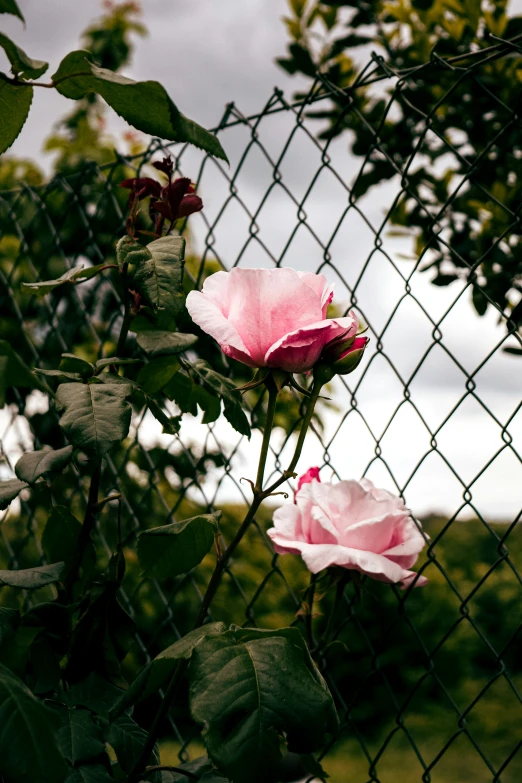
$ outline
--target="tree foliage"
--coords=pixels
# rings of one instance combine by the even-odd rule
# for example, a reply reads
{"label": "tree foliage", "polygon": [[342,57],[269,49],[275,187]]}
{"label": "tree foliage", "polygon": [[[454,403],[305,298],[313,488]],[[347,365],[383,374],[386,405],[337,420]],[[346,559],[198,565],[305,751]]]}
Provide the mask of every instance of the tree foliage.
{"label": "tree foliage", "polygon": [[[310,111],[310,115],[327,121],[320,138],[331,139],[348,132],[350,153],[366,161],[353,185],[351,198],[354,203],[375,187],[400,175],[404,188],[389,218],[395,232],[415,238],[415,255],[421,259],[420,268],[430,273],[433,284],[445,287],[458,280],[470,281],[474,309],[482,316],[493,303],[509,318],[508,330],[522,326],[522,259],[517,217],[522,191],[520,172],[520,130],[516,106],[521,84],[522,57],[518,42],[522,33],[522,17],[508,14],[508,2],[481,3],[464,0],[403,0],[368,3],[356,0],[290,1],[290,14],[284,19],[290,39],[287,55],[277,61],[289,73],[315,79],[318,74],[331,91],[332,107]],[[367,80],[357,77],[373,52],[383,61]],[[423,164],[411,166],[413,155],[421,156]],[[481,48],[485,50],[483,58],[476,57]]]}

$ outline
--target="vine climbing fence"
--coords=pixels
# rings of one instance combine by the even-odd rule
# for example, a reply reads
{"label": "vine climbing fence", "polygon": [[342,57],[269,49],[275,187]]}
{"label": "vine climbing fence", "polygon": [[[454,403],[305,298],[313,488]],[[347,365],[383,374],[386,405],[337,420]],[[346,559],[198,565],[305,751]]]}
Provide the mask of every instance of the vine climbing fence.
{"label": "vine climbing fence", "polygon": [[[324,751],[321,763],[336,781],[517,781],[522,773],[520,626],[522,601],[520,519],[522,475],[519,335],[515,318],[482,284],[486,266],[491,279],[496,250],[517,254],[519,207],[486,187],[484,174],[508,134],[521,132],[516,95],[508,106],[480,78],[490,54],[452,63],[437,58],[406,73],[396,72],[375,56],[351,89],[342,92],[319,77],[306,97],[291,102],[277,89],[259,114],[245,117],[234,103],[227,106],[217,132],[232,161],[230,167],[190,150],[153,141],[142,154],[101,166],[89,162],[38,187],[22,182],[19,188],[0,193],[0,333],[33,367],[50,367],[56,354],[75,351],[93,359],[116,340],[120,318],[113,281],[99,277],[81,286],[62,286],[41,300],[22,291],[20,283],[55,277],[76,264],[97,264],[114,256],[114,243],[124,230],[125,194],[117,184],[134,171],[141,173],[168,149],[180,174],[196,178],[205,208],[191,219],[186,277],[191,286],[219,267],[288,265],[325,274],[336,286],[336,307],[353,308],[368,327],[371,344],[358,371],[335,384],[316,422],[301,468],[317,463],[325,477],[347,478],[365,476],[403,495],[430,538],[420,569],[430,582],[425,589],[405,592],[378,584],[347,587],[336,621],[337,641],[322,651],[318,662],[337,701],[343,730]],[[130,544],[141,529],[171,520],[193,508],[222,509],[224,538],[231,534],[248,489],[251,445],[221,420],[212,424],[184,420],[178,435],[165,435],[150,415],[135,409],[131,434],[122,448],[109,455],[106,492],[122,492],[123,541]],[[271,513],[262,513],[230,565],[213,610],[214,618],[267,628],[293,622],[316,627],[300,606],[307,575],[293,556],[275,557],[265,533]],[[125,662],[129,679],[138,667],[190,628],[209,569],[160,583],[140,577],[137,564],[130,560],[121,598],[137,623],[135,648]],[[8,479],[18,454],[36,445],[64,445],[56,414],[39,393],[10,392],[0,418],[1,476]],[[28,567],[42,561],[43,506],[38,491],[10,507],[0,524],[0,568]],[[488,209],[501,217],[502,230],[477,255],[453,243],[462,220],[460,197],[472,189],[480,193],[485,207],[472,220],[471,233],[479,234]],[[459,136],[466,110],[454,102],[466,90],[488,102],[482,150],[471,156]],[[165,747],[184,760],[201,751],[195,728],[181,707],[174,706],[164,732]],[[280,446],[270,457],[273,474],[283,470],[301,411],[296,397],[280,422]],[[415,142],[401,158],[389,155],[386,126],[397,115],[409,122]],[[432,106],[417,102],[414,86],[442,72],[451,85]],[[83,503],[85,483],[81,458],[60,479],[74,509]],[[115,510],[110,503],[101,514],[96,545],[108,555],[115,542]],[[444,203],[435,207],[429,169],[453,172]],[[319,138],[325,108],[333,105],[347,133]],[[396,216],[408,206],[422,216],[421,233]],[[437,259],[439,283],[446,283],[444,262],[452,266],[449,286],[431,285],[428,265]],[[451,109],[456,113],[453,132],[439,131],[439,117]],[[327,612],[330,598],[317,591],[310,613]],[[361,109],[361,95],[376,94],[372,118]],[[351,133],[364,128],[357,150],[348,152]],[[147,702],[139,708],[145,724],[153,707]],[[496,48],[495,56],[509,58],[512,47]],[[381,182],[378,171],[385,164],[393,169]],[[483,320],[473,311],[481,296]]]}

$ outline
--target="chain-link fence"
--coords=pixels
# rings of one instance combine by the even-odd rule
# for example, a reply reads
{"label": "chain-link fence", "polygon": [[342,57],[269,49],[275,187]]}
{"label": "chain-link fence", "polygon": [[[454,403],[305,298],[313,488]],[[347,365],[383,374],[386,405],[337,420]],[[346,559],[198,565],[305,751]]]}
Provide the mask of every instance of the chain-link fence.
{"label": "chain-link fence", "polygon": [[[426,589],[406,592],[374,583],[345,589],[343,610],[336,615],[337,642],[324,649],[319,662],[337,700],[343,732],[324,753],[323,766],[338,781],[518,781],[522,772],[520,631],[521,599],[519,521],[521,466],[520,358],[503,352],[508,340],[516,340],[516,326],[486,292],[491,307],[481,321],[471,308],[471,290],[480,284],[481,267],[492,248],[473,260],[447,242],[447,223],[459,220],[456,197],[472,185],[506,215],[505,228],[492,247],[507,246],[519,230],[519,213],[481,185],[481,165],[495,165],[494,153],[508,127],[520,128],[516,95],[509,107],[481,83],[481,69],[492,53],[453,63],[438,59],[399,74],[375,57],[350,91],[341,92],[319,78],[306,99],[290,103],[277,89],[259,115],[247,117],[231,103],[217,129],[231,160],[230,168],[191,149],[169,148],[179,172],[192,177],[199,166],[198,188],[206,208],[190,221],[188,275],[197,283],[216,267],[285,265],[323,273],[336,284],[336,307],[354,308],[372,338],[362,366],[335,386],[310,437],[300,467],[320,465],[326,478],[368,477],[402,495],[431,536],[420,569],[431,581]],[[142,155],[103,166],[88,164],[43,186],[26,185],[0,194],[0,330],[34,366],[50,367],[60,353],[81,349],[92,357],[115,345],[120,319],[118,292],[109,277],[59,289],[41,301],[21,292],[20,282],[53,277],[79,262],[98,263],[114,253],[114,243],[124,230],[123,199],[117,185],[130,168],[140,172],[165,149],[155,140]],[[239,477],[252,475],[252,459],[261,438],[256,429],[250,444],[222,421],[206,426],[186,416],[178,436],[165,436],[150,415],[136,411],[129,440],[108,458],[104,490],[120,490],[126,542],[132,542],[139,529],[187,515],[192,508],[224,509],[224,536],[230,535],[248,490]],[[293,556],[275,557],[265,533],[270,513],[263,513],[234,557],[212,611],[215,618],[268,627],[294,621],[308,577]],[[136,564],[130,561],[122,598],[137,623],[136,647],[129,665],[129,674],[189,629],[209,571],[204,568],[165,583],[140,579]],[[486,94],[491,106],[481,156],[469,160],[458,143],[458,111],[454,136],[438,133],[437,112],[454,102],[454,86],[433,105],[415,105],[410,88],[429,71]],[[14,394],[0,418],[5,479],[19,453],[40,444],[63,445],[54,414],[40,394]],[[33,565],[44,557],[38,540],[45,515],[37,492],[8,510],[0,527],[1,567]],[[453,183],[443,209],[434,210],[416,173],[427,165],[424,146],[437,142],[449,171],[456,160],[468,170]],[[318,141],[321,119],[313,113],[334,101],[340,122],[349,114],[366,127],[367,149],[349,156],[346,135]],[[164,746],[184,759],[199,754],[197,734],[182,706],[174,706]],[[394,112],[410,115],[417,143],[401,160],[390,159],[381,131]],[[412,198],[423,212],[433,240],[415,245],[415,236],[396,236],[391,228],[395,209]],[[440,246],[464,271],[449,287],[434,287],[418,267]],[[272,476],[285,468],[298,421],[276,431],[271,459]],[[81,460],[60,479],[74,509],[86,494]],[[358,183],[378,159],[392,165],[397,174],[359,196]],[[359,107],[359,91],[381,88],[384,98],[371,123]],[[108,555],[115,544],[114,508],[102,512],[99,546]],[[331,597],[316,594],[315,612],[329,611]],[[509,48],[494,53],[509,58]]]}

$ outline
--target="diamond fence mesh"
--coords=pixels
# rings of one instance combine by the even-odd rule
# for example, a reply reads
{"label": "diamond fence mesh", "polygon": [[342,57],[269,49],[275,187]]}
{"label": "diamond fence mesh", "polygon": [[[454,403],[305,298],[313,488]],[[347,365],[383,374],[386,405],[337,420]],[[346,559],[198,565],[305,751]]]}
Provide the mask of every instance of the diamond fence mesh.
{"label": "diamond fence mesh", "polygon": [[[353,584],[345,590],[334,618],[337,641],[322,650],[318,660],[336,699],[342,722],[341,735],[323,753],[323,765],[337,781],[517,781],[522,773],[520,628],[522,591],[517,494],[522,483],[520,403],[514,394],[495,397],[495,378],[505,378],[504,342],[516,339],[516,326],[487,294],[494,317],[477,327],[480,345],[472,351],[458,339],[465,324],[475,325],[469,293],[479,280],[484,257],[469,259],[446,241],[447,223],[455,218],[454,199],[472,183],[506,215],[506,229],[494,243],[500,245],[519,232],[519,213],[481,185],[481,165],[495,165],[491,155],[508,127],[521,127],[515,106],[503,105],[479,80],[485,54],[463,67],[437,59],[402,74],[375,57],[350,91],[342,92],[319,77],[307,97],[292,103],[277,89],[259,115],[246,117],[230,103],[217,130],[233,161],[229,168],[188,148],[169,147],[179,172],[192,177],[199,165],[198,187],[206,208],[190,222],[187,275],[195,285],[217,267],[286,265],[323,273],[337,284],[336,299],[368,325],[371,346],[359,371],[337,382],[314,427],[300,467],[317,464],[335,478],[368,476],[404,496],[430,537],[420,569],[431,581],[426,590],[405,592],[365,581],[361,593]],[[132,170],[140,172],[166,148],[156,141],[133,159],[117,157],[111,165],[87,164],[40,187],[27,184],[0,194],[0,334],[35,367],[53,367],[59,354],[81,349],[92,358],[115,347],[121,317],[117,287],[108,276],[61,289],[41,300],[21,292],[21,282],[55,277],[78,263],[95,264],[113,256],[115,240],[124,232],[124,196],[116,185]],[[189,629],[212,566],[211,558],[191,574],[161,583],[141,578],[130,547],[140,529],[189,515],[195,509],[223,509],[225,540],[235,526],[248,488],[239,478],[248,474],[261,436],[257,428],[250,444],[221,420],[208,426],[187,418],[177,436],[164,435],[147,412],[136,410],[129,438],[107,458],[104,492],[122,492],[122,514],[128,569],[121,599],[137,623],[135,648],[126,661],[128,675]],[[313,647],[321,645],[310,615],[297,614],[309,577],[294,557],[275,557],[265,533],[271,510],[261,513],[230,565],[212,610],[213,618],[263,627],[301,623]],[[454,82],[487,92],[492,113],[481,159],[468,159],[451,137],[437,133],[437,111],[452,103],[453,86],[435,105],[414,105],[409,87],[427,72],[450,71]],[[18,454],[42,444],[63,445],[63,437],[42,394],[13,392],[0,418],[4,478],[10,477]],[[28,567],[44,560],[40,542],[47,488],[5,511],[0,528],[0,568]],[[404,198],[417,201],[434,238],[467,272],[448,289],[433,289],[418,268],[430,251],[430,242],[411,251],[411,238],[396,238],[390,230],[392,214]],[[466,172],[453,183],[449,200],[436,212],[412,175],[426,164],[423,147],[434,139]],[[350,114],[367,128],[368,148],[356,158],[347,154],[345,137],[318,141],[318,121],[310,111],[334,101],[341,120]],[[165,746],[184,760],[196,756],[202,748],[184,707],[175,705],[165,730]],[[393,112],[410,113],[417,142],[402,161],[390,158],[380,131]],[[301,413],[296,396],[291,420],[277,431],[271,454],[272,477],[284,470]],[[63,492],[74,510],[82,508],[86,494],[85,464],[79,460],[59,478],[56,494]],[[356,185],[376,160],[387,160],[397,175],[361,197]],[[97,533],[99,557],[108,556],[114,548],[116,510],[111,503],[103,511]],[[358,107],[358,92],[371,86],[385,90],[380,113],[371,124]],[[497,515],[492,502],[500,476],[511,491],[510,503]],[[328,616],[334,599],[317,589],[312,611]],[[520,375],[519,359],[510,357],[510,375]],[[140,709],[145,724],[154,705]],[[263,403],[258,400],[252,412],[254,423]]]}

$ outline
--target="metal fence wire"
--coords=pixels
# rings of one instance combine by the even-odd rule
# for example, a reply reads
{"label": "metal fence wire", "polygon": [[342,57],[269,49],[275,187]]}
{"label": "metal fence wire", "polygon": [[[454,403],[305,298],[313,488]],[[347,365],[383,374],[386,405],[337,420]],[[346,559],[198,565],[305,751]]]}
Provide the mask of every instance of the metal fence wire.
{"label": "metal fence wire", "polygon": [[[481,188],[481,161],[467,158],[437,126],[437,110],[452,100],[452,89],[434,105],[414,105],[409,87],[431,70],[484,93],[491,106],[482,160],[502,144],[502,128],[520,125],[516,105],[507,106],[480,82],[485,55],[452,64],[437,58],[406,73],[396,72],[375,56],[351,89],[342,93],[319,76],[308,96],[292,103],[277,89],[259,114],[245,117],[237,106],[229,103],[216,131],[232,160],[230,167],[187,148],[152,142],[143,154],[100,166],[93,162],[44,184],[0,192],[0,329],[34,367],[52,367],[51,358],[87,342],[96,354],[115,342],[121,317],[111,279],[100,276],[80,287],[65,286],[41,300],[22,292],[20,283],[53,277],[78,263],[98,263],[112,254],[125,222],[118,183],[131,168],[138,173],[167,149],[175,158],[177,171],[196,179],[206,207],[190,221],[188,274],[199,284],[204,268],[285,265],[321,272],[337,283],[336,300],[367,323],[372,346],[357,372],[339,381],[332,393],[335,410],[324,408],[323,428],[316,424],[305,454],[329,479],[367,476],[402,495],[415,514],[415,500],[426,494],[421,516],[430,539],[419,568],[430,580],[428,588],[406,592],[365,580],[362,593],[349,585],[336,624],[337,643],[325,649],[319,662],[338,704],[342,732],[321,755],[324,768],[340,781],[519,781],[522,773],[520,627],[522,590],[518,514],[499,519],[486,501],[496,482],[495,466],[508,475],[514,492],[522,483],[520,402],[497,406],[483,371],[505,360],[504,341],[517,339],[504,311],[490,299],[490,310],[504,326],[487,321],[491,339],[483,340],[478,361],[456,341],[463,321],[471,316],[470,291],[479,281],[482,258],[469,260],[447,242],[445,228],[454,215],[454,199],[472,183]],[[132,544],[139,529],[189,515],[190,508],[223,509],[225,539],[236,523],[239,505],[248,495],[241,481],[258,442],[259,430],[249,444],[223,422],[182,424],[178,436],[161,435],[150,415],[135,410],[130,436],[107,460],[106,490],[121,490],[126,542]],[[292,622],[306,583],[304,571],[292,556],[276,557],[265,534],[270,514],[261,515],[230,565],[212,611],[215,618],[264,627]],[[190,628],[209,571],[202,570],[162,583],[143,579],[128,554],[129,580],[123,584],[122,600],[137,623],[136,646],[129,663],[129,675]],[[1,415],[2,478],[10,478],[17,455],[42,443],[64,444],[53,411],[48,411],[43,395],[14,393]],[[432,288],[419,266],[431,247],[416,247],[390,234],[392,211],[404,197],[417,200],[435,237],[468,273],[444,290]],[[44,560],[39,537],[45,517],[42,498],[35,492],[7,511],[0,526],[0,567],[19,568]],[[443,208],[435,213],[410,175],[424,163],[423,146],[436,137],[451,161],[467,166]],[[345,136],[320,142],[312,110],[332,103],[339,108],[339,121],[352,112],[367,127],[368,149],[358,157],[348,155]],[[410,114],[417,144],[403,160],[391,159],[379,133],[394,111]],[[184,761],[201,753],[196,730],[182,707],[174,706],[164,737]],[[392,164],[397,176],[362,197],[357,195],[357,182],[377,158]],[[358,108],[357,93],[371,85],[385,94],[379,117],[371,124]],[[74,508],[85,496],[85,478],[80,461],[60,478]],[[471,405],[477,424],[464,461],[452,458],[452,444],[468,437],[459,415]],[[114,544],[114,509],[106,508],[97,533],[100,551],[109,554]],[[271,468],[273,477],[285,468],[293,434],[274,439]],[[519,214],[484,189],[484,195],[505,212],[507,228],[496,244],[519,232]],[[520,374],[519,358],[509,357],[512,375]],[[451,379],[450,393],[436,379],[443,373]],[[318,596],[317,612],[328,606],[329,596]],[[490,452],[479,449],[487,434]]]}

